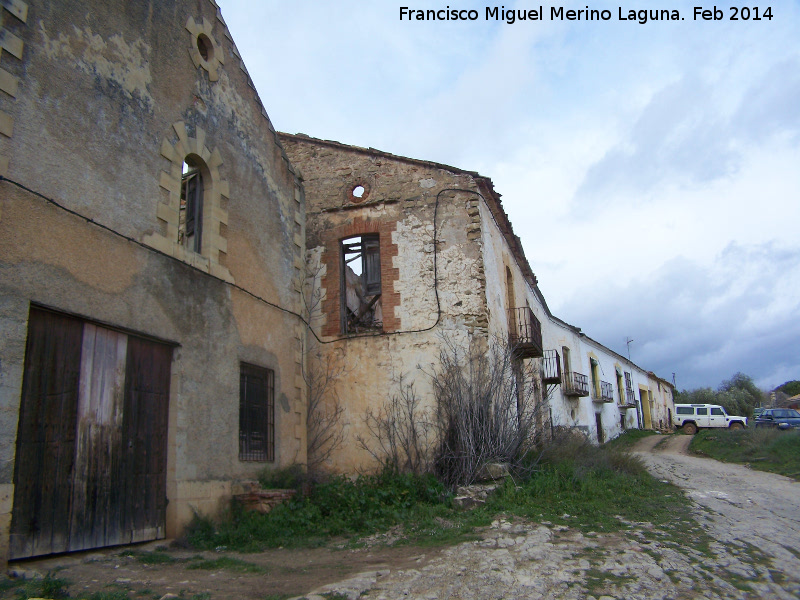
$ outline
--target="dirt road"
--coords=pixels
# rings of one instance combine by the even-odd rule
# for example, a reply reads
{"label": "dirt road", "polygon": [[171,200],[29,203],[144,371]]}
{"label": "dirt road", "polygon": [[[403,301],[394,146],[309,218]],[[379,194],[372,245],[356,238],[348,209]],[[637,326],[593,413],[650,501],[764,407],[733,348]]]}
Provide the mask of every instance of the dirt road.
{"label": "dirt road", "polygon": [[721,462],[689,455],[687,450],[692,437],[683,435],[671,436],[652,436],[641,440],[636,448],[637,453],[655,476],[668,480],[684,488],[692,499],[706,510],[696,511],[696,518],[717,540],[728,543],[738,542],[754,546],[770,558],[775,568],[794,578],[800,577],[800,483],[785,477],[750,469],[746,466]]}
{"label": "dirt road", "polygon": [[498,518],[482,535],[482,539],[438,550],[378,545],[369,548],[349,549],[276,550],[257,555],[240,555],[226,551],[200,553],[170,550],[162,563],[157,553],[126,556],[117,549],[27,562],[19,567],[44,573],[58,568],[58,576],[72,581],[71,595],[116,592],[113,597],[196,600],[285,598],[299,593],[312,600],[346,596],[350,600],[446,599],[479,600],[493,599],[614,600],[776,599],[793,600],[800,598],[800,484],[783,477],[687,455],[689,436],[653,436],[642,441],[635,451],[658,478],[669,480],[684,488],[694,502],[686,502],[686,517],[693,517],[698,524],[683,532],[660,530],[649,523],[630,523],[624,530],[608,533],[587,531],[581,526]]}

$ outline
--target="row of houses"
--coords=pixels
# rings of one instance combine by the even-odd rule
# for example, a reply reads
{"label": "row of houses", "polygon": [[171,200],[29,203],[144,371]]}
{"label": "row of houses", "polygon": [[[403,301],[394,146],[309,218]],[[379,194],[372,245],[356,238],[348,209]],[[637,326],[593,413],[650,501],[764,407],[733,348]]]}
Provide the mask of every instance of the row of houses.
{"label": "row of houses", "polygon": [[328,458],[327,467],[347,473],[375,462],[356,440],[366,434],[363,416],[382,401],[402,377],[413,380],[423,406],[433,405],[430,382],[418,374],[437,361],[443,338],[463,346],[495,337],[515,340],[516,359],[534,368],[539,403],[547,415],[539,427],[574,426],[601,442],[631,427],[668,428],[673,387],[551,314],[490,179],[446,165],[275,131],[215,1],[11,1],[2,3],[0,75],[0,557],[13,559],[176,536],[195,512],[213,513],[261,469],[307,463],[310,357],[338,363],[334,386],[348,427],[342,444]]}

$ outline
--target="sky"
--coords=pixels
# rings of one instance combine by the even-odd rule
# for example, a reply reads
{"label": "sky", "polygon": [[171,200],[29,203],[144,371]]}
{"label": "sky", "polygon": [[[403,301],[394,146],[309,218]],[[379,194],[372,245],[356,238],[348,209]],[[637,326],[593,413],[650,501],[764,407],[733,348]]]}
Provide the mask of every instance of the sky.
{"label": "sky", "polygon": [[[759,7],[758,21],[751,4],[750,19],[731,20],[734,5],[717,3],[719,20],[694,19],[694,5],[683,2],[640,3],[679,11],[679,21],[620,19],[637,5],[443,2],[279,0],[218,0],[222,13],[273,124],[280,132],[299,133],[477,171],[493,180],[552,313],[618,353],[631,356],[634,362],[685,389],[715,387],[738,371],[750,375],[763,390],[800,377],[800,0],[777,2]],[[477,21],[400,20],[400,6],[412,9],[476,9]],[[542,19],[513,22],[486,18],[486,6],[543,11]],[[609,10],[610,20],[551,19],[552,8]]]}

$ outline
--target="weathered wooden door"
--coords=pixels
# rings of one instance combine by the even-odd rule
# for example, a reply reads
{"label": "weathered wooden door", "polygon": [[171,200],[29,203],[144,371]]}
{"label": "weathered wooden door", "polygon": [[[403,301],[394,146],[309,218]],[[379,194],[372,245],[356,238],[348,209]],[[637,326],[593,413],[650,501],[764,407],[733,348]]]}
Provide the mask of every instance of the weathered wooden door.
{"label": "weathered wooden door", "polygon": [[70,502],[76,431],[75,425],[78,405],[81,339],[83,324],[80,320],[33,309],[30,314],[24,368],[22,398],[17,438],[14,480],[15,486],[10,538],[10,557],[15,558],[67,551],[69,547]]}
{"label": "weathered wooden door", "polygon": [[171,347],[61,315],[33,308],[30,316],[15,469],[15,490],[11,538],[11,558],[17,558],[161,538],[165,534],[167,417]]}

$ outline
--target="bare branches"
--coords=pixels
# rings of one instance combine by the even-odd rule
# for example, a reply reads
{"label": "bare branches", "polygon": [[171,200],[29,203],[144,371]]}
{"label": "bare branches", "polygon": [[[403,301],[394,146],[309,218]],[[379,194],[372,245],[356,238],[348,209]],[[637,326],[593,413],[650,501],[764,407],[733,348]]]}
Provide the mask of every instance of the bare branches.
{"label": "bare branches", "polygon": [[346,438],[344,416],[345,411],[334,384],[346,372],[339,355],[328,355],[324,358],[318,353],[306,359],[306,365],[303,371],[303,377],[308,389],[307,408],[307,466],[310,473],[317,471],[330,459],[332,455],[344,442]]}
{"label": "bare branches", "polygon": [[487,345],[483,340],[472,341],[466,349],[444,337],[438,366],[430,373],[436,400],[436,424],[437,430],[436,473],[442,481],[452,486],[472,483],[487,464],[497,462],[519,467],[525,451],[537,444],[544,420],[539,414],[543,406],[537,386],[539,379],[534,367],[515,358],[511,347],[502,340],[490,340]]}
{"label": "bare branches", "polygon": [[[313,474],[323,468],[337,449],[345,443],[346,435],[345,408],[342,404],[335,384],[347,373],[341,354],[330,352],[323,354],[318,344],[309,335],[305,352],[302,374],[307,390],[306,422],[307,426],[307,466],[309,473]],[[302,297],[309,324],[321,319],[321,308],[324,297],[321,290],[322,267],[319,254],[309,250],[306,262],[305,275],[302,287]]]}
{"label": "bare branches", "polygon": [[369,433],[368,437],[357,435],[356,440],[360,447],[364,449],[377,461],[399,471],[421,474],[430,470],[433,427],[427,410],[421,410],[419,406],[420,400],[417,395],[413,383],[406,384],[402,375],[397,382],[398,392],[388,398],[376,412],[369,408],[364,417],[364,423]]}

